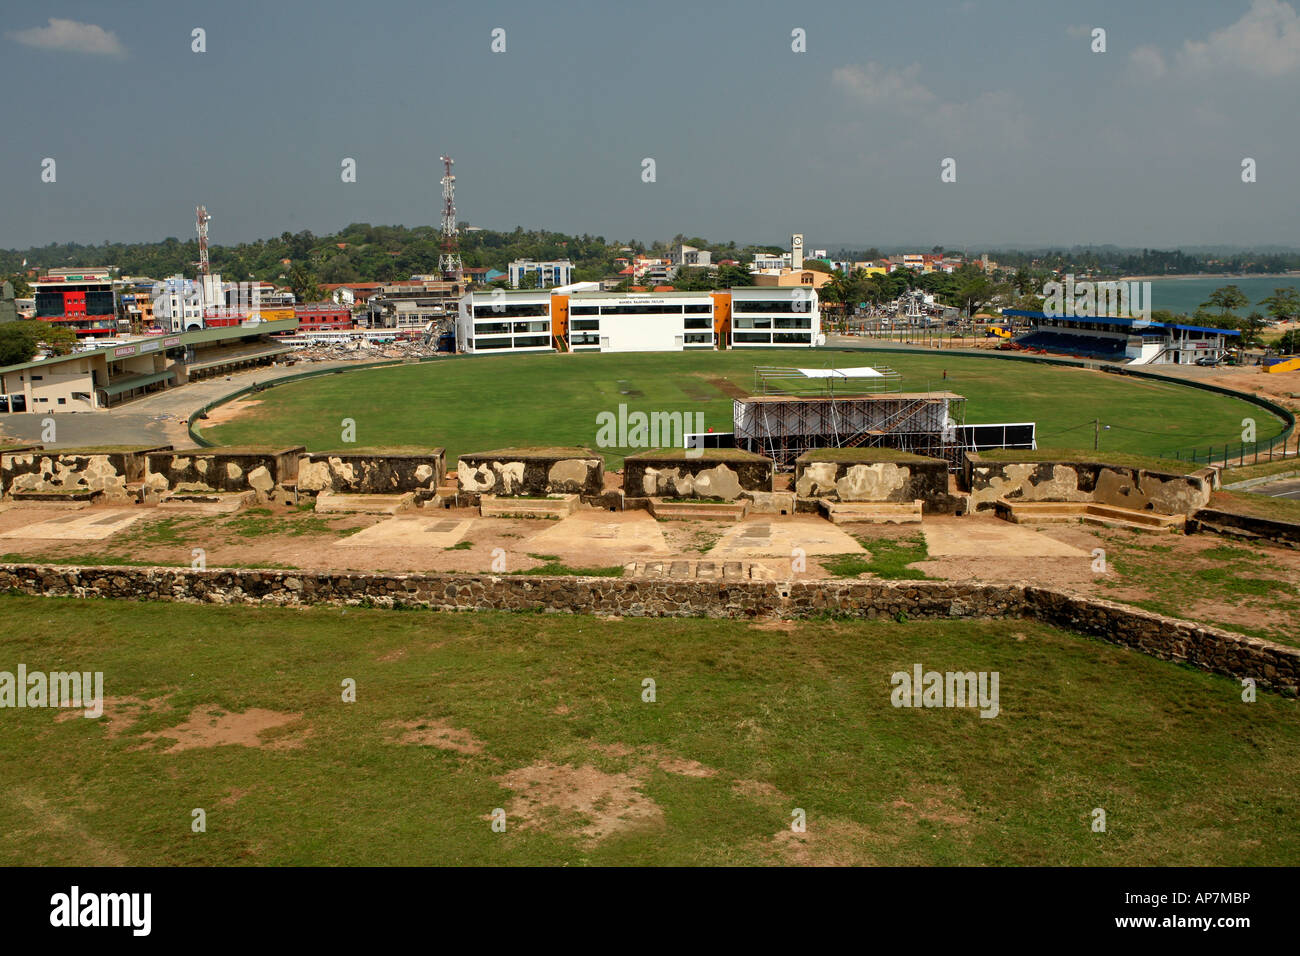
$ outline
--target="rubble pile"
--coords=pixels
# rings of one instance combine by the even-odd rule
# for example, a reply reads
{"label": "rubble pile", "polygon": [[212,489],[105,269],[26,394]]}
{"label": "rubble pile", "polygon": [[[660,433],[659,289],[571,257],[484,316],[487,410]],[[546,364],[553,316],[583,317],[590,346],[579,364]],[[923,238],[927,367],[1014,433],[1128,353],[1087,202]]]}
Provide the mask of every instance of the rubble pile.
{"label": "rubble pile", "polygon": [[435,343],[417,339],[405,339],[389,342],[373,342],[359,341],[343,343],[317,342],[297,348],[287,358],[291,361],[311,363],[355,360],[360,361],[376,361],[386,359],[406,359],[432,357],[438,354]]}

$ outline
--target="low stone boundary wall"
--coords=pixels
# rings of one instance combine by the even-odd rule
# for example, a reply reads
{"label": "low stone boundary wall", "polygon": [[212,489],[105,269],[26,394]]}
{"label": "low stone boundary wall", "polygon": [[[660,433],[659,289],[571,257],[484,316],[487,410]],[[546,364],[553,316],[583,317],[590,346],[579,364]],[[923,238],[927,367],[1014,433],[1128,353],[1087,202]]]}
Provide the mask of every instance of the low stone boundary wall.
{"label": "low stone boundary wall", "polygon": [[737,500],[745,492],[771,493],[774,489],[775,464],[771,458],[738,449],[705,449],[696,453],[681,449],[662,449],[631,455],[624,459],[624,494],[629,497],[663,498],[686,497],[714,497],[729,501]]}
{"label": "low stone boundary wall", "polygon": [[466,495],[525,495],[578,494],[584,497],[604,495],[604,458],[588,448],[569,448],[522,448],[463,454],[459,456],[456,470],[459,492]]}
{"label": "low stone boundary wall", "polygon": [[459,574],[397,574],[285,570],[94,567],[0,564],[0,589],[41,596],[162,600],[203,603],[293,606],[321,604],[423,607],[438,610],[494,610],[561,613],[598,613],[640,617],[691,616],[723,618],[803,618],[830,615],[867,619],[934,619],[1029,618],[1232,678],[1254,678],[1260,686],[1294,694],[1300,691],[1300,649],[1064,591],[1014,584],[955,583],[935,581],[714,581]]}
{"label": "low stone boundary wall", "polygon": [[1190,515],[1208,504],[1215,482],[1214,469],[1204,469],[1193,474],[1179,475],[1126,466],[1066,460],[1014,462],[986,460],[974,453],[967,453],[963,471],[972,510],[994,509],[999,498],[1016,501],[1092,502],[1140,511],[1147,510],[1170,515]]}
{"label": "low stone boundary wall", "polygon": [[0,458],[0,485],[6,494],[29,492],[42,493],[64,493],[72,491],[99,491],[109,498],[129,499],[128,485],[143,480],[146,468],[146,457],[149,453],[170,450],[170,445],[136,447],[30,450],[4,453]]}
{"label": "low stone boundary wall", "polygon": [[410,492],[432,496],[446,476],[445,449],[435,448],[425,452],[390,452],[382,451],[330,452],[312,453],[300,456],[297,474],[297,487],[300,492],[314,494],[324,491],[342,494],[402,494]]}
{"label": "low stone boundary wall", "polygon": [[233,493],[253,491],[262,497],[270,496],[275,490],[297,479],[299,457],[305,450],[304,445],[271,449],[231,447],[183,449],[149,453],[147,474],[144,483],[147,490],[161,494],[170,492]]}
{"label": "low stone boundary wall", "polygon": [[1188,534],[1206,532],[1259,540],[1264,540],[1294,548],[1300,548],[1300,524],[1281,521],[1214,509],[1202,509],[1189,518],[1186,528]]}

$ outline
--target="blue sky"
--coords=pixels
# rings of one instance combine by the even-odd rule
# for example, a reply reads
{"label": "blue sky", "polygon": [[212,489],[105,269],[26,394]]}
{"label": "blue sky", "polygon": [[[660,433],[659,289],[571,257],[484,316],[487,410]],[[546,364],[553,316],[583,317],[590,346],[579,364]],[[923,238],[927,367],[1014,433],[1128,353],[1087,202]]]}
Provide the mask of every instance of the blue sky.
{"label": "blue sky", "polygon": [[[647,241],[683,234],[775,244],[802,230],[811,246],[997,246],[1090,243],[1169,247],[1204,244],[1299,245],[1300,0],[1161,0],[1083,3],[973,0],[911,4],[721,2],[595,3],[288,2],[54,2],[11,4],[0,39],[0,85],[8,93],[10,132],[0,147],[0,246],[190,238],[196,202],[208,205],[214,244],[307,229],[324,234],[351,222],[437,224],[441,153],[455,156],[461,219],[490,228],[541,227]],[[940,182],[940,162],[956,159],[957,182]],[[344,156],[357,161],[356,183],[339,179]],[[207,53],[191,52],[191,30],[206,30]],[[41,183],[43,158],[56,159],[57,182]],[[1240,181],[1245,157],[1257,162],[1257,182]],[[1106,52],[1091,52],[1094,27],[1106,29]],[[641,182],[645,157],[656,160],[656,182]],[[506,52],[490,50],[494,28],[505,29]],[[806,53],[790,49],[795,28],[806,31]]]}

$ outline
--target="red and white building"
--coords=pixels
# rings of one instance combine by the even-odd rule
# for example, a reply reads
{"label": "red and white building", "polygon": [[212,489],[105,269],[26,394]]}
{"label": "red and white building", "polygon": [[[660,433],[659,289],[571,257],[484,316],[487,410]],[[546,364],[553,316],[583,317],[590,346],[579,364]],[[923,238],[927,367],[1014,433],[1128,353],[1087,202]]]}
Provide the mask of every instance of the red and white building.
{"label": "red and white building", "polygon": [[114,284],[110,269],[52,269],[34,282],[35,318],[71,329],[80,340],[116,336],[119,332]]}

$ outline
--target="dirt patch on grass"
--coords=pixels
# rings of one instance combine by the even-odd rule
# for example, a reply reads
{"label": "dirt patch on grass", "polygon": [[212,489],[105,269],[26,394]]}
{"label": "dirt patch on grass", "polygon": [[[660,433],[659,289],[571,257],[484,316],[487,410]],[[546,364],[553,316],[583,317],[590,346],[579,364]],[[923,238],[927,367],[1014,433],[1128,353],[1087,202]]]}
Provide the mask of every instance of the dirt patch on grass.
{"label": "dirt patch on grass", "polygon": [[728,379],[720,376],[704,376],[705,380],[716,389],[728,397],[733,398],[748,398],[750,394],[749,391],[736,385]]}
{"label": "dirt patch on grass", "polygon": [[219,801],[222,805],[229,806],[234,805],[240,800],[251,792],[252,790],[236,788],[232,788],[230,793]]}
{"label": "dirt patch on grass", "polygon": [[798,833],[788,829],[776,833],[771,840],[771,849],[783,863],[799,866],[851,866],[878,865],[869,847],[880,844],[879,836],[861,825],[843,820],[830,819],[822,822],[809,821],[806,832]]}
{"label": "dirt patch on grass", "polygon": [[684,776],[705,778],[717,776],[718,771],[693,760],[674,757],[662,757],[657,760],[657,766],[665,772]]}
{"label": "dirt patch on grass", "polygon": [[253,407],[263,404],[263,400],[249,400],[237,399],[210,410],[207,414],[207,418],[202,421],[202,427],[206,428],[215,425],[223,424],[234,420]]}
{"label": "dirt patch on grass", "polygon": [[302,746],[306,732],[285,732],[267,737],[267,733],[283,729],[302,719],[302,713],[284,713],[255,708],[239,713],[227,712],[216,706],[209,705],[195,708],[186,722],[162,731],[144,733],[144,737],[153,739],[166,738],[176,742],[164,752],[172,753],[193,749],[232,745],[278,749],[289,749]]}
{"label": "dirt patch on grass", "polygon": [[[103,702],[103,712],[96,722],[104,724],[104,735],[107,740],[118,737],[140,719],[161,709],[173,694],[168,694],[157,698],[143,699],[132,696],[104,697]],[[58,713],[55,718],[56,722],[62,722],[74,718],[83,717],[84,710],[66,710]]]}
{"label": "dirt patch on grass", "polygon": [[717,776],[718,771],[697,761],[672,755],[664,755],[654,746],[645,746],[634,748],[622,743],[616,743],[605,745],[593,745],[591,749],[605,756],[617,758],[631,758],[635,765],[634,770],[642,776],[651,769],[658,769],[667,773],[701,778]]}
{"label": "dirt patch on grass", "polygon": [[580,818],[575,831],[586,841],[597,842],[622,831],[663,824],[663,810],[639,789],[641,781],[630,773],[607,773],[589,765],[579,767],[540,762],[510,772],[499,778],[500,784],[517,793],[506,813],[522,827],[551,828],[556,825],[573,825],[573,818]]}
{"label": "dirt patch on grass", "polygon": [[913,792],[908,794],[908,799],[898,798],[889,805],[892,810],[899,811],[910,820],[923,820],[934,823],[957,827],[965,826],[971,823],[971,816],[960,808],[963,798],[960,790],[954,787],[925,786],[916,788]]}
{"label": "dirt patch on grass", "polygon": [[389,652],[376,658],[377,662],[389,663],[398,661],[402,659],[406,656],[406,650],[400,648]]}
{"label": "dirt patch on grass", "polygon": [[750,799],[787,801],[788,797],[772,784],[755,780],[744,779],[735,781],[732,787],[733,792]]}
{"label": "dirt patch on grass", "polygon": [[404,731],[398,741],[402,743],[429,746],[469,755],[481,754],[484,750],[484,743],[467,730],[454,727],[444,721],[435,720],[397,722],[389,726]]}

